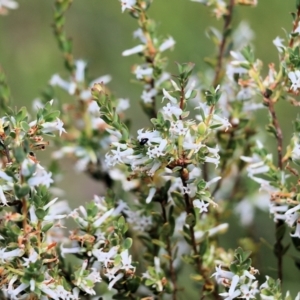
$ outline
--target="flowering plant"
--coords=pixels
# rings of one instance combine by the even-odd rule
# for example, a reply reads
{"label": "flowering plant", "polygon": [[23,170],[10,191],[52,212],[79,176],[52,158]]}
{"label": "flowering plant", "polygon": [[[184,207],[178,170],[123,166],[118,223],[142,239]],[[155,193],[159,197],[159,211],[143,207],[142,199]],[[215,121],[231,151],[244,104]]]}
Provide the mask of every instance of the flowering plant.
{"label": "flowering plant", "polygon": [[[285,149],[283,141],[285,137],[276,107],[279,102],[298,108],[300,84],[300,2],[296,0],[296,11],[293,15],[293,26],[284,39],[277,37],[273,42],[278,51],[279,61],[277,67],[271,62],[266,76],[262,61],[256,58],[251,43],[253,33],[246,23],[242,23],[235,29],[231,28],[235,6],[256,6],[256,0],[193,0],[209,7],[214,17],[224,21],[223,30],[210,29],[207,34],[216,46],[217,55],[207,60],[209,68],[197,75],[193,63],[176,63],[178,73],[171,75],[168,71],[166,53],[176,45],[173,36],[161,36],[156,22],[148,16],[152,0],[120,0],[121,11],[128,14],[136,20],[138,28],[133,35],[139,43],[121,54],[125,57],[138,54],[139,62],[131,68],[135,79],[142,87],[139,101],[149,123],[135,132],[125,112],[135,102],[116,97],[109,87],[111,76],[105,75],[91,81],[88,78],[86,61],[73,57],[72,44],[65,31],[66,14],[73,0],[54,0],[54,34],[62,54],[69,79],[54,73],[41,97],[34,101],[32,114],[24,107],[12,108],[10,92],[4,70],[0,70],[0,299],[174,299],[286,299],[300,299],[300,290],[293,291],[294,297],[283,285],[285,277],[284,266],[288,254],[299,270],[300,222],[299,166],[300,162],[300,117],[294,119],[294,129]],[[263,222],[275,223],[275,242],[273,247],[264,241],[272,249],[276,259],[275,271],[271,277],[259,259],[259,245],[252,234],[247,238],[240,240],[237,249],[227,248],[221,234],[234,232],[238,226],[250,229],[257,215],[257,208],[268,211],[272,218]],[[61,200],[62,191],[56,185],[63,174],[63,158],[73,159],[76,172],[84,172],[103,185],[102,191],[91,200],[72,209],[66,200]],[[276,142],[276,150],[261,142],[254,116],[260,110],[270,118],[265,130]],[[16,0],[0,0],[0,14],[7,14],[9,10],[19,8]],[[41,150],[50,150],[50,166],[46,169]],[[231,212],[240,218],[240,224],[229,226]],[[292,242],[295,254],[290,254]]]}

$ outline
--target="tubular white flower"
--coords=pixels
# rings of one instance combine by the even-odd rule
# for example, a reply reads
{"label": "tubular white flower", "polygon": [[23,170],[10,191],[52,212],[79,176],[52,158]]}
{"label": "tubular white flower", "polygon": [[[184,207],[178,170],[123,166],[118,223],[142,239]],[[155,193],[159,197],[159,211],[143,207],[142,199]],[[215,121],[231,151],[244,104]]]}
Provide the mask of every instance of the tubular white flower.
{"label": "tubular white flower", "polygon": [[219,295],[226,298],[223,300],[231,300],[237,297],[241,294],[241,291],[238,289],[236,289],[239,282],[239,276],[237,275],[235,275],[232,280],[230,288],[228,292],[224,293],[220,293]]}
{"label": "tubular white flower", "polygon": [[17,9],[19,6],[19,5],[16,1],[12,0],[0,0],[0,9],[3,8],[13,9]]}
{"label": "tubular white flower", "polygon": [[273,41],[273,43],[276,47],[279,52],[282,53],[286,48],[283,43],[284,40],[282,38],[278,37],[276,37]]}
{"label": "tubular white flower", "polygon": [[136,3],[136,0],[120,0],[122,8],[122,12],[126,11],[124,10],[127,9],[133,9],[133,7]]}
{"label": "tubular white flower", "polygon": [[85,73],[84,73],[86,66],[87,65],[85,61],[81,60],[77,60],[75,63],[76,69],[75,74],[75,78],[76,82],[84,82],[85,77]]}
{"label": "tubular white flower", "polygon": [[177,99],[169,94],[165,89],[163,89],[163,93],[164,95],[163,100],[166,99],[167,99],[171,102],[175,104],[177,103]]}
{"label": "tubular white flower", "polygon": [[298,219],[297,222],[296,229],[294,233],[292,234],[290,234],[290,236],[300,238],[300,219]]}
{"label": "tubular white flower", "polygon": [[58,86],[67,91],[70,95],[74,95],[76,90],[76,84],[73,82],[68,82],[62,79],[58,74],[54,74],[50,80],[50,85],[54,86]]}
{"label": "tubular white flower", "polygon": [[3,205],[7,205],[7,200],[4,193],[2,188],[0,184],[0,201],[1,201]]}
{"label": "tubular white flower", "polygon": [[56,121],[50,122],[48,122],[41,124],[42,128],[41,131],[44,133],[49,133],[55,131],[59,131],[59,136],[60,134],[61,136],[62,132],[66,133],[66,131],[63,127],[64,123],[58,118],[57,117]]}
{"label": "tubular white flower", "polygon": [[134,74],[135,74],[137,79],[143,79],[144,76],[147,76],[152,77],[153,72],[153,68],[149,67],[148,68],[144,68],[141,66],[137,66],[135,70],[134,69]]}
{"label": "tubular white flower", "polygon": [[122,279],[124,275],[123,273],[119,273],[116,277],[115,275],[115,278],[109,282],[108,289],[111,290],[117,281],[121,279],[121,277]]}
{"label": "tubular white flower", "polygon": [[2,248],[1,250],[0,248],[0,260],[4,263],[6,261],[10,261],[14,259],[15,257],[19,257],[23,256],[23,255],[25,251],[22,249],[17,248],[13,250],[9,251],[6,252],[6,248]]}
{"label": "tubular white flower", "polygon": [[134,38],[138,38],[142,43],[146,44],[147,42],[147,40],[141,28],[139,28],[133,32],[133,36]]}
{"label": "tubular white flower", "polygon": [[208,209],[207,209],[209,205],[209,203],[206,203],[202,200],[196,199],[194,200],[193,201],[193,205],[194,207],[199,209],[200,211],[200,213],[207,212],[208,212]]}
{"label": "tubular white flower", "polygon": [[288,73],[288,76],[291,82],[292,82],[291,89],[292,90],[296,92],[300,87],[300,70],[295,70],[297,71],[292,71]]}
{"label": "tubular white flower", "polygon": [[149,194],[147,198],[146,197],[146,202],[147,204],[151,202],[155,194],[157,189],[153,187],[149,189]]}
{"label": "tubular white flower", "polygon": [[169,117],[172,117],[172,115],[176,116],[176,118],[179,118],[183,111],[179,107],[171,105],[170,103],[167,103],[167,105],[163,107],[164,114]]}
{"label": "tubular white flower", "polygon": [[162,52],[170,48],[172,48],[175,44],[176,43],[174,39],[172,39],[174,38],[170,36],[169,38],[162,43],[159,47],[159,51]]}
{"label": "tubular white flower", "polygon": [[100,226],[105,220],[113,214],[114,210],[114,208],[110,209],[110,210],[106,212],[100,217],[95,221],[94,220],[93,226],[96,228]]}
{"label": "tubular white flower", "polygon": [[143,52],[145,47],[144,45],[138,45],[130,49],[126,50],[122,52],[122,56],[128,56],[139,53]]}
{"label": "tubular white flower", "polygon": [[154,98],[157,94],[157,90],[154,88],[147,91],[148,90],[143,90],[141,97],[141,99],[142,99],[144,103],[152,103],[153,101],[153,96]]}

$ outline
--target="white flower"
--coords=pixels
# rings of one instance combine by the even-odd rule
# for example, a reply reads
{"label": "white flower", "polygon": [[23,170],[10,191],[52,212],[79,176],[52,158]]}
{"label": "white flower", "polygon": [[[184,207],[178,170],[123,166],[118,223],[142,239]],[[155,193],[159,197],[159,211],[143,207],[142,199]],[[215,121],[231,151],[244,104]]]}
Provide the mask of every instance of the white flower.
{"label": "white flower", "polygon": [[122,56],[127,56],[143,52],[143,51],[145,47],[144,45],[138,45],[130,49],[126,50],[122,52]]}
{"label": "white flower", "polygon": [[122,12],[126,11],[124,10],[127,9],[133,9],[133,7],[136,3],[136,0],[120,0],[122,8]]}
{"label": "white flower", "polygon": [[84,82],[85,76],[84,72],[87,64],[82,60],[77,60],[75,63],[76,68],[75,77],[76,82]]}
{"label": "white flower", "polygon": [[2,248],[1,250],[0,248],[0,260],[4,263],[6,261],[10,261],[14,259],[16,257],[20,257],[24,254],[24,250],[22,249],[17,248],[13,250],[9,251],[6,252],[6,248]]}
{"label": "white flower", "polygon": [[30,262],[31,263],[35,263],[37,260],[39,256],[37,252],[32,248],[31,249],[30,254],[28,258],[23,257],[24,263],[22,264],[24,265],[22,266],[29,267]]}
{"label": "white flower", "polygon": [[147,152],[147,154],[150,158],[161,157],[159,156],[164,156],[167,154],[163,152],[163,151],[167,145],[169,140],[163,139],[158,146],[155,146],[155,147],[151,149],[149,148]]}
{"label": "white flower", "polygon": [[3,205],[7,205],[7,200],[4,193],[2,188],[0,184],[0,201],[1,201]]}
{"label": "white flower", "polygon": [[123,273],[120,273],[116,276],[115,277],[112,281],[111,280],[108,286],[108,289],[111,290],[116,282],[121,279],[124,275]]}
{"label": "white flower", "polygon": [[19,7],[17,6],[19,6],[17,2],[13,0],[0,0],[0,9],[5,8],[11,9],[15,9]]}
{"label": "white flower", "polygon": [[89,102],[87,110],[91,115],[96,116],[100,116],[100,108],[97,102],[98,101],[92,100],[93,101]]}
{"label": "white flower", "polygon": [[292,83],[291,88],[292,90],[296,92],[300,87],[300,70],[295,70],[297,71],[292,71],[288,73],[288,76]]}
{"label": "white flower", "polygon": [[170,132],[176,135],[186,135],[188,131],[188,130],[189,129],[184,127],[184,122],[183,124],[182,120],[176,120],[178,121],[174,122],[171,123]]}
{"label": "white flower", "polygon": [[144,103],[151,103],[153,102],[153,98],[157,95],[157,91],[154,87],[153,89],[147,90],[143,90],[141,97],[141,99],[142,99]]}
{"label": "white flower", "polygon": [[135,74],[137,79],[143,79],[144,76],[148,76],[151,77],[153,73],[153,68],[147,67],[149,68],[144,68],[141,66],[137,66],[135,70],[134,71]]}
{"label": "white flower", "polygon": [[142,29],[140,28],[137,29],[137,30],[133,32],[133,37],[136,38],[140,39],[141,42],[145,44],[147,43],[147,40],[144,34]]}
{"label": "white flower", "polygon": [[197,199],[193,200],[193,206],[196,208],[200,209],[200,213],[207,212],[208,212],[207,206],[208,208],[209,204],[210,203],[206,203],[202,200]]}
{"label": "white flower", "polygon": [[251,39],[252,41],[255,35],[253,31],[250,27],[248,23],[244,21],[242,21],[238,26],[234,32],[233,32],[232,36],[234,44],[234,48],[237,49],[241,49],[250,43]]}
{"label": "white flower", "polygon": [[10,297],[10,299],[17,300],[15,299],[19,299],[21,298],[17,297],[18,295],[28,287],[29,287],[29,284],[21,283],[18,287],[14,288],[15,287],[11,285],[7,290],[6,288],[6,291]]}
{"label": "white flower", "polygon": [[53,183],[52,174],[51,172],[48,173],[40,164],[36,164],[36,171],[33,175],[28,181],[28,185],[32,187],[40,185],[44,185],[49,188],[51,183]]}
{"label": "white flower", "polygon": [[159,143],[163,140],[162,139],[160,135],[160,132],[155,130],[153,131],[147,131],[143,132],[144,129],[140,129],[137,131],[138,135],[137,139],[141,142],[143,141],[141,140],[147,140],[146,143],[148,144],[155,143]]}
{"label": "white flower", "polygon": [[116,113],[118,113],[118,114],[126,110],[130,107],[130,104],[129,99],[120,98],[119,100],[118,98],[118,103],[116,109]]}
{"label": "white flower", "polygon": [[168,49],[173,47],[175,44],[175,40],[171,37],[170,37],[162,43],[159,47],[159,51],[162,52]]}
{"label": "white flower", "polygon": [[289,225],[288,226],[292,227],[297,220],[298,220],[299,216],[300,204],[298,204],[298,205],[290,209],[289,209],[285,212],[286,218],[285,222]]}
{"label": "white flower", "polygon": [[176,98],[171,96],[165,89],[163,89],[163,93],[164,95],[163,100],[166,99],[167,99],[171,102],[175,104],[177,103],[177,99]]}
{"label": "white flower", "polygon": [[97,218],[95,222],[94,220],[93,226],[96,228],[97,228],[109,217],[113,214],[114,210],[114,208],[111,209],[105,212],[102,216]]}
{"label": "white flower", "polygon": [[222,283],[223,279],[227,279],[232,280],[232,278],[233,278],[235,274],[233,272],[229,271],[227,271],[223,270],[221,265],[215,267],[216,271],[216,272],[211,275],[216,277],[215,278],[218,283]]}
{"label": "white flower", "polygon": [[[105,156],[107,164],[113,166],[117,164],[118,163],[124,163],[124,160],[129,161],[130,161],[128,158],[129,155],[133,154],[133,149],[131,148],[127,148],[127,145],[122,144],[118,144],[116,150],[111,150],[112,155],[108,153]],[[121,151],[121,149],[124,149],[124,151]]]}
{"label": "white flower", "polygon": [[152,200],[155,194],[157,189],[153,187],[149,189],[149,194],[147,198],[146,199],[146,203],[150,203]]}
{"label": "white flower", "polygon": [[273,43],[276,47],[279,52],[281,53],[287,48],[283,45],[283,41],[285,41],[279,37],[276,37],[273,41]]}
{"label": "white flower", "polygon": [[298,219],[297,222],[296,229],[294,233],[295,234],[289,234],[293,237],[295,237],[300,238],[300,219]]}
{"label": "white flower", "polygon": [[163,107],[164,114],[167,116],[172,117],[172,115],[176,116],[178,119],[182,113],[182,109],[179,108],[179,107],[172,105],[169,103],[167,103],[167,105]]}
{"label": "white flower", "polygon": [[239,277],[238,275],[234,275],[233,279],[232,279],[230,288],[228,292],[224,293],[220,293],[219,295],[226,298],[223,300],[231,300],[237,297],[241,294],[241,292],[238,288],[237,290],[236,288],[239,282]]}
{"label": "white flower", "polygon": [[109,263],[113,262],[115,257],[117,254],[119,247],[120,246],[114,246],[108,251],[110,252],[103,252],[102,249],[104,248],[99,249],[95,249],[92,251],[93,255],[97,258],[98,261],[103,263],[106,268],[108,267],[108,263]]}
{"label": "white flower", "polygon": [[70,248],[65,248],[63,243],[61,243],[60,248],[60,253],[63,258],[65,257],[65,254],[74,254],[84,252],[86,251],[86,249],[82,247],[77,246]]}
{"label": "white flower", "polygon": [[215,236],[217,234],[221,234],[226,232],[229,226],[229,224],[227,223],[222,223],[224,224],[217,225],[217,226],[210,229],[206,231],[197,231],[195,232],[195,236],[196,242],[198,242],[202,241],[203,238],[207,231],[209,237]]}
{"label": "white flower", "polygon": [[129,253],[127,249],[123,251],[120,254],[122,259],[121,264],[122,262],[122,266],[121,269],[125,269],[123,270],[127,271],[131,269],[135,270],[135,267],[131,265],[132,261],[132,257],[133,256],[129,255]]}
{"label": "white flower", "polygon": [[291,157],[293,161],[297,163],[298,162],[300,161],[300,144],[297,142],[295,142],[294,145],[294,147],[292,151]]}
{"label": "white flower", "polygon": [[248,100],[252,98],[254,94],[254,91],[252,87],[248,86],[246,87],[242,87],[239,92],[238,92],[236,97],[238,101],[239,100]]}
{"label": "white flower", "polygon": [[63,123],[58,117],[56,120],[57,121],[50,122],[46,122],[42,124],[41,123],[42,129],[40,130],[44,133],[50,133],[57,130],[58,132],[59,130],[59,136],[60,134],[61,136],[62,132],[66,133],[66,131],[63,127],[64,124]]}
{"label": "white flower", "polygon": [[67,91],[70,95],[74,95],[74,94],[76,90],[76,83],[72,82],[69,82],[62,79],[58,74],[54,74],[51,79],[50,81],[50,85],[54,86],[58,86]]}

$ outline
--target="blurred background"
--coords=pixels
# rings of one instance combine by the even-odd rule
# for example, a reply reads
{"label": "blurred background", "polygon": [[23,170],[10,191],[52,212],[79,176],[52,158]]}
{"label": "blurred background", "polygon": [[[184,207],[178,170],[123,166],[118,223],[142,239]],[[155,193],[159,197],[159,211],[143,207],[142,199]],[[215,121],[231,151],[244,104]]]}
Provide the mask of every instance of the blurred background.
{"label": "blurred background", "polygon": [[[52,32],[52,0],[19,0],[20,8],[0,18],[0,64],[6,73],[13,97],[13,105],[19,107],[23,105],[30,107],[33,99],[37,97],[55,72],[67,76],[57,44]],[[132,33],[137,27],[137,22],[126,13],[122,14],[120,3],[116,0],[75,0],[67,15],[66,29],[69,36],[73,38],[74,58],[89,61],[89,75],[91,79],[107,74],[112,75],[113,80],[110,84],[112,91],[119,97],[130,98],[133,103],[138,103],[143,86],[130,83],[134,76],[129,72],[132,64],[141,62],[138,56],[121,57],[121,52],[138,44],[137,40],[133,40]],[[220,28],[223,24],[210,17],[209,9],[198,3],[187,0],[155,0],[148,14],[159,23],[160,34],[164,36],[172,35],[176,41],[175,49],[165,54],[169,57],[169,71],[175,72],[174,61],[185,62],[190,61],[196,63],[196,72],[206,67],[203,59],[214,51],[213,45],[206,37],[204,32],[210,25]],[[290,14],[294,9],[294,1],[285,1],[279,0],[265,1],[261,0],[256,8],[242,7],[235,9],[233,24],[238,24],[242,19],[247,21],[256,34],[254,44],[256,57],[260,58],[266,66],[272,62],[278,63],[277,51],[271,42],[276,36],[285,37],[284,27],[289,31],[292,27],[292,19]],[[67,174],[63,182],[66,193],[65,197],[70,201],[72,207],[90,200],[94,194],[100,193],[101,189],[98,183],[81,174],[74,174],[71,163],[63,166]],[[274,225],[268,214],[258,213],[253,229],[261,228],[256,233],[257,239],[263,238],[273,245],[274,239]],[[285,279],[284,288],[293,290],[294,296],[299,287],[300,273],[296,269],[288,255],[285,259]],[[277,108],[285,134],[285,143],[291,138],[292,120],[297,112],[288,105],[279,104]],[[236,247],[237,243],[236,237],[242,234],[248,235],[238,225],[238,220],[232,217],[228,220],[232,225],[230,234],[222,237],[225,246]],[[262,244],[261,251],[266,254],[261,257],[267,268],[261,271],[276,277],[274,256],[271,249]],[[129,115],[136,124],[134,128],[139,128],[145,125],[144,116],[139,105],[132,105]],[[263,127],[267,120],[266,114],[258,113],[257,118],[259,126]],[[266,139],[271,148],[276,148],[273,139]]]}

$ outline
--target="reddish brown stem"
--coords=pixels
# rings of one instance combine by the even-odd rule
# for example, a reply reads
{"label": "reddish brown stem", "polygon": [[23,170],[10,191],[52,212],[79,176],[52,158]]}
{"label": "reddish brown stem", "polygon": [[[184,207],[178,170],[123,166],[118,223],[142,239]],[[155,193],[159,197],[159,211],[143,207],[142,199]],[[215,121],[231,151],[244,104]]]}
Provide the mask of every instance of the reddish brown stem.
{"label": "reddish brown stem", "polygon": [[223,35],[222,40],[219,47],[219,51],[217,61],[215,76],[213,82],[213,86],[216,87],[219,83],[222,70],[223,60],[226,43],[228,35],[228,33],[227,32],[231,24],[232,20],[234,4],[235,4],[235,0],[230,0],[228,7],[228,14],[224,17],[225,23],[224,21],[223,31]]}
{"label": "reddish brown stem", "polygon": [[[300,19],[300,6],[297,10],[297,14],[293,24],[293,28],[292,32],[294,32],[298,26]],[[294,39],[292,36],[289,43],[289,47],[292,48],[294,44]]]}
{"label": "reddish brown stem", "polygon": [[[169,267],[170,275],[173,286],[172,299],[175,300],[177,299],[177,292],[178,290],[176,280],[177,280],[176,275],[176,273],[173,264],[173,260],[171,243],[170,238],[167,236],[166,238],[167,250],[169,258]],[[168,222],[166,210],[165,205],[165,203],[161,202],[162,214],[164,223],[166,223]]]}
{"label": "reddish brown stem", "polygon": [[[272,123],[274,127],[276,132],[277,148],[277,152],[278,162],[277,162],[279,170],[283,170],[282,152],[283,144],[283,137],[281,128],[276,114],[273,101],[267,97],[264,97],[264,100],[267,105],[272,118]],[[282,284],[283,276],[283,253],[284,247],[282,243],[283,236],[278,238],[276,234],[276,241],[275,245],[277,261],[277,267],[278,277]],[[282,220],[278,220],[276,224],[276,231],[280,231],[280,227],[284,226],[284,221]]]}

